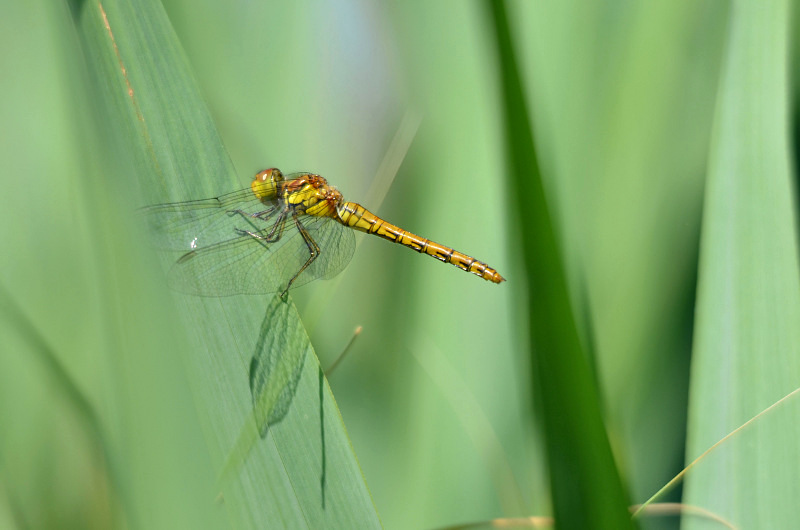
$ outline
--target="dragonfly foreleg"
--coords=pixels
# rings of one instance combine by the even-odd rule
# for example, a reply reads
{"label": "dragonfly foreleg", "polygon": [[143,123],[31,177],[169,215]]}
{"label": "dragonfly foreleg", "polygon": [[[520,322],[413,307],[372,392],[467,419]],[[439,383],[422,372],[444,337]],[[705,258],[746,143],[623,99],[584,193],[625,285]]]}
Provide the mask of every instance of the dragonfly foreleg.
{"label": "dragonfly foreleg", "polygon": [[227,212],[230,216],[237,214],[243,216],[243,217],[256,218],[263,221],[267,221],[275,212],[277,210],[277,206],[273,206],[266,210],[259,212],[253,213],[249,213],[241,209],[231,210]]}
{"label": "dragonfly foreleg", "polygon": [[240,235],[248,235],[259,240],[269,243],[277,242],[281,237],[283,233],[288,212],[284,211],[278,218],[270,231],[265,235],[247,230],[236,228],[236,232]]}
{"label": "dragonfly foreleg", "polygon": [[292,284],[302,273],[320,254],[320,249],[318,245],[302,224],[298,216],[296,211],[292,211],[292,218],[309,250],[309,258],[297,272],[289,281],[280,296],[284,301]]}

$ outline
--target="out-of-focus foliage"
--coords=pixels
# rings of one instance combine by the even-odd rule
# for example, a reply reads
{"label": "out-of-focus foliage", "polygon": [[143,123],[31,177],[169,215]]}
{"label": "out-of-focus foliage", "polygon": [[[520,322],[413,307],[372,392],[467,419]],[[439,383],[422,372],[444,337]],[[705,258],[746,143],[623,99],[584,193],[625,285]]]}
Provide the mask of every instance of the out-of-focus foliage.
{"label": "out-of-focus foliage", "polygon": [[[519,235],[528,230],[511,205],[510,167],[494,32],[485,4],[465,1],[207,2],[172,0],[141,2],[135,13],[123,2],[6,2],[0,24],[0,158],[4,167],[0,205],[0,527],[16,527],[285,527],[356,524],[419,528],[551,513],[541,430],[531,400],[527,282]],[[632,503],[643,502],[708,446],[798,386],[796,217],[789,121],[794,80],[788,74],[791,19],[786,1],[576,2],[508,1],[510,35],[522,76],[544,186],[583,350],[596,370],[597,398],[618,469]],[[364,236],[350,265],[335,280],[314,282],[292,292],[301,319],[302,373],[287,414],[248,450],[239,472],[221,489],[216,480],[253,415],[248,368],[260,336],[269,297],[191,298],[169,292],[157,259],[135,232],[134,209],[148,203],[209,197],[247,185],[254,171],[267,167],[321,173],[344,193],[395,224],[486,261],[509,280],[498,287],[380,239]],[[795,519],[797,404],[789,401],[691,470],[685,488],[663,499],[700,506],[741,527],[777,527]],[[328,382],[319,371],[334,362],[358,324],[364,330]],[[644,518],[645,528],[676,528],[679,518]],[[706,519],[686,515],[685,525],[709,525]],[[142,127],[153,133],[143,147]]]}

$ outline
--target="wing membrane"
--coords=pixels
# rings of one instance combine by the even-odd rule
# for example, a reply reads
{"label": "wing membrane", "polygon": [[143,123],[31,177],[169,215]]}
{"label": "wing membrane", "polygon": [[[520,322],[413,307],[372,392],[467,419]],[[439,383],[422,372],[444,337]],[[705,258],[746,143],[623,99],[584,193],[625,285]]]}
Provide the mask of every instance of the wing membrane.
{"label": "wing membrane", "polygon": [[[251,294],[270,293],[282,290],[308,259],[311,251],[291,218],[286,220],[285,230],[279,240],[272,243],[246,235],[194,250],[184,255],[171,269],[169,275],[170,286],[179,291],[202,296],[225,296],[239,294]],[[341,272],[352,257],[355,247],[355,238],[352,230],[331,219],[302,215],[300,219],[304,227],[320,248],[320,255],[291,285],[296,287],[320,277],[330,278]],[[254,233],[264,237],[272,229],[270,225]],[[239,223],[231,228],[248,228],[242,225],[244,219],[240,216],[233,216]]]}
{"label": "wing membrane", "polygon": [[210,246],[236,237],[236,228],[243,228],[241,215],[229,215],[228,212],[239,210],[252,214],[269,209],[275,203],[264,203],[255,196],[250,187],[215,198],[150,206],[140,209],[139,213],[145,222],[154,246],[163,250],[182,250],[186,251]]}

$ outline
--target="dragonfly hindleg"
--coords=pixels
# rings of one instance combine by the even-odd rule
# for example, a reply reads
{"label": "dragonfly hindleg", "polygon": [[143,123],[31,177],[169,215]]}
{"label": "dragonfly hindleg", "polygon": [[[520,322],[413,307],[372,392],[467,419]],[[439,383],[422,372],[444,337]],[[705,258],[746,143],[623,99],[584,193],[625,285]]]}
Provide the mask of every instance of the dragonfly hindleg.
{"label": "dragonfly hindleg", "polygon": [[320,248],[316,242],[301,223],[296,211],[292,211],[292,215],[293,219],[309,251],[309,258],[287,283],[286,287],[280,296],[284,301],[292,284],[302,273],[320,254]]}

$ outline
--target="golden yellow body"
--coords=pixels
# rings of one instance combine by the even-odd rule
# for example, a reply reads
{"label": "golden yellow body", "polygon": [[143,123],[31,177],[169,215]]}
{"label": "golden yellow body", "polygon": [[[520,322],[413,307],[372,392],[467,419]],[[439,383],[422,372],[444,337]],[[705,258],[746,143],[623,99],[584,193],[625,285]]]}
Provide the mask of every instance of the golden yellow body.
{"label": "golden yellow body", "polygon": [[305,174],[284,182],[280,171],[273,168],[258,173],[252,184],[253,192],[261,199],[271,199],[278,195],[282,196],[287,207],[297,209],[299,213],[320,217],[331,217],[346,226],[402,245],[446,263],[451,263],[462,270],[472,273],[494,283],[506,281],[496,270],[472,257],[409,232],[378,217],[359,204],[352,202],[345,202],[340,192],[328,184],[323,177],[313,174]]}
{"label": "golden yellow body", "polygon": [[462,270],[473,273],[491,282],[500,283],[506,280],[497,271],[486,264],[453,249],[413,234],[388,222],[373,214],[357,203],[345,202],[338,207],[335,219],[344,224],[362,232],[369,233],[402,245],[446,263],[451,263]]}

